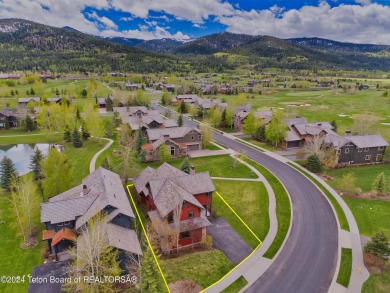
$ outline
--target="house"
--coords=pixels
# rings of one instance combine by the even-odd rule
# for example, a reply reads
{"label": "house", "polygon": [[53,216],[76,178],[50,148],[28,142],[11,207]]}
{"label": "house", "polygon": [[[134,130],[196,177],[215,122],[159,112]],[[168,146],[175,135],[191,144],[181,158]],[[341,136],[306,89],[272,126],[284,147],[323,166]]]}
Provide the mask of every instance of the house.
{"label": "house", "polygon": [[328,134],[338,135],[333,131],[334,127],[328,122],[307,122],[305,118],[299,117],[294,118],[289,118],[285,119],[288,129],[285,137],[281,144],[281,147],[286,148],[298,147],[302,146],[305,142],[313,140],[315,137],[320,136],[322,137]]}
{"label": "house", "polygon": [[9,108],[5,108],[2,110],[0,110],[0,129],[4,129],[18,126],[18,114],[17,110],[13,110]]}
{"label": "house", "polygon": [[124,266],[126,260],[127,262],[126,253],[132,253],[136,259],[143,254],[136,233],[133,229],[135,224],[135,217],[120,178],[117,174],[100,167],[85,178],[81,184],[69,190],[50,198],[48,202],[41,204],[41,223],[44,223],[46,227],[42,234],[42,239],[47,242],[50,254],[55,254],[57,259],[58,254],[67,250],[74,245],[78,237],[83,237],[81,228],[85,226],[93,217],[99,213],[107,213],[105,226],[107,235],[107,247],[114,247],[121,251],[120,257]]}
{"label": "house", "polygon": [[189,151],[200,150],[201,148],[202,136],[200,130],[194,127],[173,127],[171,128],[167,128],[147,129],[146,132],[148,143],[142,146],[142,150],[146,151],[146,157],[147,161],[153,161],[161,159],[159,153],[160,148],[163,144],[167,145],[169,149],[171,157],[183,157],[188,156]]}
{"label": "house", "polygon": [[[162,252],[167,253],[174,248],[192,247],[205,239],[207,233],[206,228],[211,225],[207,217],[211,215],[212,205],[212,195],[215,190],[214,186],[208,172],[196,173],[192,167],[191,174],[187,174],[164,162],[159,168],[155,169],[148,167],[133,179],[135,189],[140,197],[141,203],[146,206],[152,225],[160,240]],[[171,238],[174,234],[178,235],[177,241]]]}
{"label": "house", "polygon": [[42,100],[41,99],[40,97],[22,97],[24,98],[19,98],[18,101],[20,107],[25,108],[26,108],[28,103],[31,101],[37,103],[38,103]]}
{"label": "house", "polygon": [[[118,112],[120,116],[133,116],[140,117],[148,115],[150,113],[147,107],[143,106],[137,106],[133,107],[113,107],[113,111],[116,112]],[[158,115],[158,112],[154,112],[157,113]]]}
{"label": "house", "polygon": [[50,103],[62,104],[62,98],[58,96],[54,97],[51,97],[47,98],[47,102]]}
{"label": "house", "polygon": [[331,148],[336,152],[337,158],[336,166],[341,167],[351,165],[360,165],[382,163],[386,149],[389,145],[387,141],[379,134],[371,135],[352,135],[348,131],[345,136],[340,136],[336,134],[329,134],[324,137],[324,143],[327,148]]}
{"label": "house", "polygon": [[175,90],[175,85],[173,84],[164,84],[163,87],[167,92],[172,92],[172,94]]}
{"label": "house", "polygon": [[97,98],[97,103],[99,108],[105,108],[106,106],[106,98]]}
{"label": "house", "polygon": [[171,105],[178,105],[183,101],[188,104],[195,104],[198,99],[200,99],[202,98],[197,95],[190,95],[184,94],[186,95],[177,95],[175,98],[171,99]]}
{"label": "house", "polygon": [[[237,131],[242,131],[244,124],[246,119],[249,114],[249,107],[247,106],[241,106],[242,108],[236,107],[236,112],[233,117],[234,125],[234,129]],[[253,112],[256,118],[262,119],[264,121],[264,125],[266,125],[270,122],[272,115],[272,111],[255,111],[257,112]]]}
{"label": "house", "polygon": [[137,91],[135,90],[141,89],[141,85],[139,84],[130,83],[126,83],[125,86],[126,90]]}
{"label": "house", "polygon": [[227,103],[223,103],[218,99],[205,99],[199,98],[198,100],[197,98],[195,105],[196,103],[197,108],[202,110],[204,115],[205,114],[206,114],[208,110],[209,110],[216,107],[220,109],[222,111],[228,107],[228,105]]}
{"label": "house", "polygon": [[21,74],[9,73],[0,73],[0,79],[19,79],[21,76]]}

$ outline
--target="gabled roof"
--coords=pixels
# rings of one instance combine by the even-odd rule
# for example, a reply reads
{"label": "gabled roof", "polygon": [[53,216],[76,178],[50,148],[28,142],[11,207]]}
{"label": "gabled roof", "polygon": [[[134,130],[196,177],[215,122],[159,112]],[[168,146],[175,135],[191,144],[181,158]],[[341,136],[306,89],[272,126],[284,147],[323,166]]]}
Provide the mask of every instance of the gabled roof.
{"label": "gabled roof", "polygon": [[62,228],[61,230],[57,231],[57,232],[52,239],[52,241],[51,245],[54,246],[59,243],[63,239],[75,242],[77,238],[77,237],[74,231],[67,228]]}
{"label": "gabled roof", "polygon": [[121,250],[139,255],[143,255],[142,250],[135,231],[127,229],[117,225],[111,224],[106,225],[107,228],[108,244],[110,247],[114,247]]}
{"label": "gabled roof", "polygon": [[332,147],[337,150],[339,149],[349,142],[349,140],[347,137],[343,137],[336,134],[329,134],[324,137],[324,142],[326,146]]}
{"label": "gabled roof", "polygon": [[383,138],[380,134],[376,134],[374,135],[366,135],[352,136],[348,136],[348,139],[359,148],[368,148],[372,147],[389,146],[388,142],[385,140]]}
{"label": "gabled roof", "polygon": [[19,98],[18,101],[20,103],[28,103],[30,101],[40,102],[41,98],[39,97],[22,97],[24,98]]}
{"label": "gabled roof", "polygon": [[147,137],[148,137],[150,141],[154,141],[158,139],[162,136],[167,136],[172,139],[181,138],[188,134],[189,133],[193,132],[199,134],[200,134],[200,130],[194,127],[172,127],[170,128],[149,129],[147,131]]}
{"label": "gabled roof", "polygon": [[308,121],[304,118],[302,117],[298,117],[296,118],[286,118],[285,120],[289,128],[293,125],[298,124],[306,124],[307,122]]}
{"label": "gabled roof", "polygon": [[0,110],[0,114],[1,114],[7,117],[17,117],[18,111],[13,109],[7,108],[3,108],[5,109]]}

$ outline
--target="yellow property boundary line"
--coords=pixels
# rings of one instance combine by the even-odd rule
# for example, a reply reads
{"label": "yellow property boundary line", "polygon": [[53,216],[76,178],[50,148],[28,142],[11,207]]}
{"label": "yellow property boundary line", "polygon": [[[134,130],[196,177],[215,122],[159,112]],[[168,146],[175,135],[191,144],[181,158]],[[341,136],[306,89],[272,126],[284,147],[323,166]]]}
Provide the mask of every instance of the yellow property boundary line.
{"label": "yellow property boundary line", "polygon": [[[256,252],[258,248],[262,245],[262,241],[258,237],[234,210],[218,192],[217,190],[216,193],[219,197],[234,214],[243,224],[259,242],[258,246],[245,258],[220,279],[198,293],[201,293],[219,283],[223,280]],[[147,234],[145,228],[143,224],[138,210],[132,195],[130,189],[134,184],[130,184],[126,186],[137,215],[143,231],[146,237],[147,242],[150,249],[152,253],[161,275],[163,279],[167,289],[169,293],[171,293],[167,282],[163,272],[161,268],[156,255]]]}

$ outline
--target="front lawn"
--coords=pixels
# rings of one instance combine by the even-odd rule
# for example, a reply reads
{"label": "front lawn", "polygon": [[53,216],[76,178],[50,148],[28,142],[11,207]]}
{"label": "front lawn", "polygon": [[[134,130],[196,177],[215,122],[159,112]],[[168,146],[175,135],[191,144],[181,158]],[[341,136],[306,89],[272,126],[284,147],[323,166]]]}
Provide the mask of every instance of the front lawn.
{"label": "front lawn", "polygon": [[341,260],[340,265],[340,270],[338,274],[337,282],[347,288],[348,288],[350,280],[352,267],[352,249],[346,248],[342,248]]}
{"label": "front lawn", "polygon": [[238,292],[248,284],[248,283],[244,277],[242,276],[241,276],[234,282],[220,293],[234,293]]}
{"label": "front lawn", "polygon": [[386,231],[389,236],[390,234],[390,201],[385,201],[365,199],[354,198],[346,197],[342,197],[347,204],[351,210],[358,225],[360,234],[368,236],[372,236],[378,231],[382,230]]}
{"label": "front lawn", "polygon": [[[33,267],[42,264],[43,260],[41,253],[43,245],[45,244],[41,239],[41,231],[38,235],[38,244],[36,247],[29,249],[21,249],[20,246],[23,241],[21,237],[16,236],[16,230],[10,225],[14,219],[8,199],[8,195],[4,193],[0,190],[0,222],[5,220],[5,224],[0,224],[0,232],[1,236],[0,247],[0,276],[21,276],[26,275],[26,280],[28,274],[31,274]],[[0,292],[26,292],[28,287],[28,279],[25,283],[15,284],[4,284],[0,282]]]}
{"label": "front lawn", "polygon": [[234,266],[221,251],[214,249],[213,250],[196,252],[181,256],[177,258],[162,260],[159,261],[161,267],[168,284],[181,280],[193,280],[204,288],[204,289],[218,281],[230,271]]}
{"label": "front lawn", "polygon": [[363,284],[362,293],[386,293],[390,292],[390,263],[388,260],[387,262],[385,271],[381,274],[371,273],[369,279]]}
{"label": "front lawn", "polygon": [[[328,170],[326,174],[336,178],[337,179],[342,178],[344,174],[350,173],[354,173],[357,179],[357,187],[359,187],[364,191],[362,192],[367,192],[371,191],[373,182],[379,173],[384,172],[388,179],[390,176],[390,164],[381,164],[379,165],[374,165],[354,167],[345,168]],[[329,180],[328,182],[332,187],[336,187],[336,180]]]}
{"label": "front lawn", "polygon": [[[263,183],[261,182],[215,180],[214,180],[213,182],[218,192],[223,198],[234,210],[257,236],[260,240],[264,240],[268,232],[270,224],[268,210],[269,201],[268,194]],[[229,208],[219,197],[216,193],[213,196],[213,207],[217,209],[217,215],[225,218],[229,223],[252,248],[256,248],[259,244],[258,240],[253,235]]]}

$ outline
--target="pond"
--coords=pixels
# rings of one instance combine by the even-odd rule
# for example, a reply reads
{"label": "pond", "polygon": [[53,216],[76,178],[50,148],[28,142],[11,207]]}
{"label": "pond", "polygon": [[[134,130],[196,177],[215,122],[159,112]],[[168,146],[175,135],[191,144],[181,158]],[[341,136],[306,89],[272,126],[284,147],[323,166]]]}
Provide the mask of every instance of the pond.
{"label": "pond", "polygon": [[38,148],[42,151],[43,155],[47,154],[49,148],[49,144],[45,144],[28,144],[6,145],[0,145],[0,161],[5,156],[9,157],[13,162],[19,174],[19,175],[23,175],[31,171],[29,167],[30,163],[30,159],[34,152],[34,148]]}

